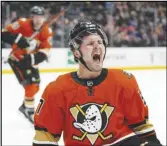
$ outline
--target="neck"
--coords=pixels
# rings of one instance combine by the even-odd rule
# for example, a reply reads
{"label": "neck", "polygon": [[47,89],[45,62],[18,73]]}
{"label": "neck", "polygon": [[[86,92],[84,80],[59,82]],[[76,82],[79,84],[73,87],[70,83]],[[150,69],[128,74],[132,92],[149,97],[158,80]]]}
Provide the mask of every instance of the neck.
{"label": "neck", "polygon": [[80,66],[79,64],[79,70],[77,72],[78,77],[82,79],[92,79],[98,77],[101,73],[101,71],[95,72],[90,71],[81,64]]}
{"label": "neck", "polygon": [[40,29],[42,25],[38,25],[34,26],[34,28],[35,30],[39,30]]}

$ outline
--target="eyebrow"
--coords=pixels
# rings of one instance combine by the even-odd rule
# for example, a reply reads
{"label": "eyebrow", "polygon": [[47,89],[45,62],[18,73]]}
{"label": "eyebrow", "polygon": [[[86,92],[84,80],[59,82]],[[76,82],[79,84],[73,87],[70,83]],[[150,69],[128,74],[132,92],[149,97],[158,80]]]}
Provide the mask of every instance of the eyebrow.
{"label": "eyebrow", "polygon": [[84,40],[81,42],[87,43],[97,42],[95,41],[99,42],[103,42],[103,40],[101,39],[97,39],[99,40]]}

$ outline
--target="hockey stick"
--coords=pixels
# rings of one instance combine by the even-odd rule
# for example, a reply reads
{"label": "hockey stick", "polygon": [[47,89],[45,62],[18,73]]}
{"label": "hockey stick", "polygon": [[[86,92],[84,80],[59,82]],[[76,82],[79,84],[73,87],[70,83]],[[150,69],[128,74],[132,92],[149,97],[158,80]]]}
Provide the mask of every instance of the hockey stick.
{"label": "hockey stick", "polygon": [[65,9],[64,9],[56,15],[50,18],[44,25],[49,25],[49,26],[53,24],[55,20],[56,22],[60,17],[61,16],[65,14],[65,12],[67,12],[72,6],[72,2],[70,2],[69,6]]}

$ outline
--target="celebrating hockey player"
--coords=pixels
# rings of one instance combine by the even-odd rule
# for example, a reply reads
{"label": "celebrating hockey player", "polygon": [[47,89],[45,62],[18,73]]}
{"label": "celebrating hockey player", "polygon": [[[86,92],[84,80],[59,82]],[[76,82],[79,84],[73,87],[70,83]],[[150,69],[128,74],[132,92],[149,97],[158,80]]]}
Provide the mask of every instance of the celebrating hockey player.
{"label": "celebrating hockey player", "polygon": [[39,91],[40,77],[38,68],[38,64],[48,59],[48,55],[49,51],[52,46],[52,38],[53,34],[51,28],[50,28],[46,25],[44,25],[45,19],[45,11],[43,7],[35,6],[30,10],[31,14],[30,18],[26,19],[27,18],[21,18],[14,22],[15,23],[10,24],[3,30],[2,35],[2,41],[3,41],[12,45],[12,50],[9,57],[8,61],[20,84],[24,87],[25,93],[23,102],[19,109],[19,111],[25,115],[25,117],[29,119],[29,121],[33,123],[34,115],[34,98],[35,94]]}
{"label": "celebrating hockey player", "polygon": [[71,30],[69,44],[75,59],[79,64],[79,69],[75,72],[68,73],[60,76],[54,81],[47,86],[45,90],[35,113],[35,131],[36,133],[33,142],[33,146],[41,146],[46,145],[53,146],[58,145],[58,141],[63,131],[63,135],[65,146],[111,146],[111,145],[118,146],[161,146],[153,126],[149,120],[148,107],[142,95],[134,75],[126,72],[120,69],[109,69],[103,68],[103,62],[105,58],[108,42],[105,34],[101,27],[97,24],[92,22],[80,22]]}

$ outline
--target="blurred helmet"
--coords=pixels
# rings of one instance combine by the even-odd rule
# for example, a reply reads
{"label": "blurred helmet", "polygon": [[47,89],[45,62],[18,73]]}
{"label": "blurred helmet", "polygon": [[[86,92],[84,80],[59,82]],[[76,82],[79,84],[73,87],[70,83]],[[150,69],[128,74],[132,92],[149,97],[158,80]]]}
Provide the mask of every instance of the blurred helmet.
{"label": "blurred helmet", "polygon": [[43,7],[35,6],[33,7],[32,7],[30,11],[31,15],[45,15],[45,9]]}
{"label": "blurred helmet", "polygon": [[82,41],[82,38],[87,35],[92,34],[98,33],[97,34],[102,38],[103,42],[103,43],[105,46],[106,48],[108,44],[108,40],[106,35],[102,29],[101,26],[93,22],[87,21],[85,22],[80,22],[74,26],[74,28],[70,31],[69,38],[69,45],[71,49],[78,49]]}

